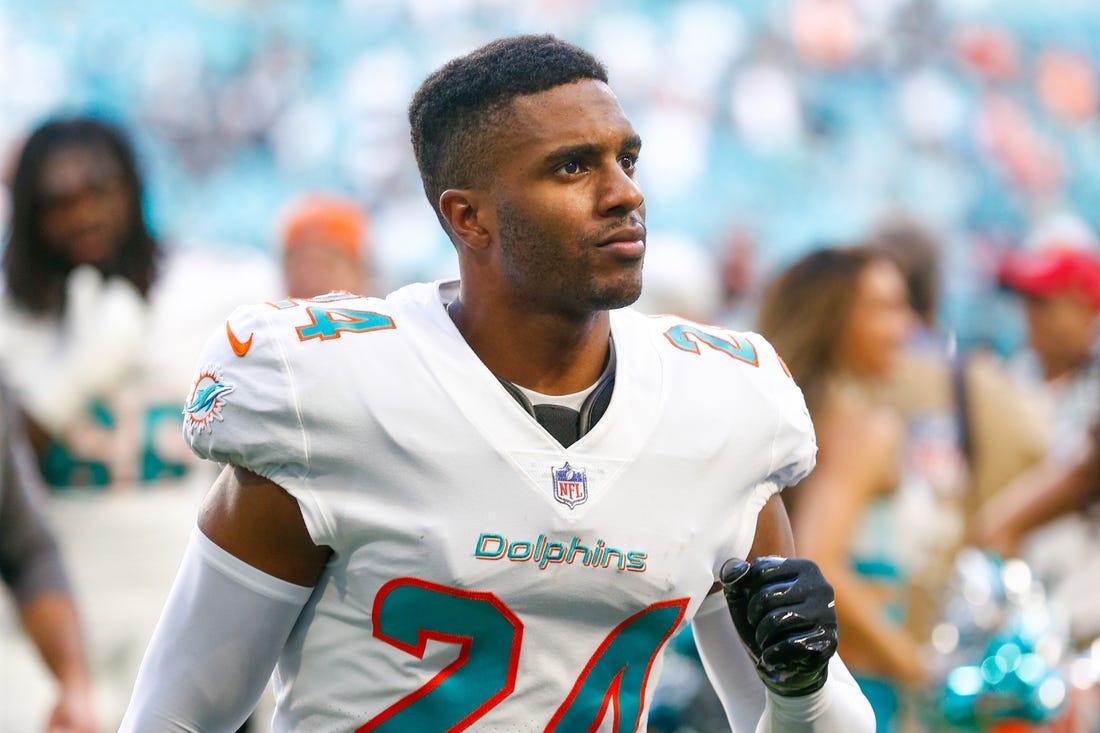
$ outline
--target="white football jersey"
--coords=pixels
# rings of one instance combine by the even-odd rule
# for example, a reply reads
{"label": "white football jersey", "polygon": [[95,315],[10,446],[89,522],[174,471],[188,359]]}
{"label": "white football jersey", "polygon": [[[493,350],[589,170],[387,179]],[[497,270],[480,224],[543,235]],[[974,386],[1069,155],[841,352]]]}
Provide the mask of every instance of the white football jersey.
{"label": "white football jersey", "polygon": [[209,459],[237,464],[275,481],[298,500],[312,539],[334,553],[283,653],[275,673],[277,731],[642,731],[665,644],[694,616],[726,559],[749,552],[759,510],[774,492],[799,480],[813,467],[816,444],[802,394],[764,338],[625,309],[610,313],[618,369],[610,405],[593,430],[565,449],[526,412],[471,350],[446,313],[443,299],[454,283],[408,285],[383,300],[340,294],[240,308],[209,342],[185,412],[185,432],[194,451]]}
{"label": "white football jersey", "polygon": [[[0,371],[32,415],[41,420],[33,408],[43,402],[56,407],[58,393],[72,395],[71,418],[62,426],[51,426],[51,444],[41,463],[46,480],[55,488],[94,486],[130,492],[138,481],[147,489],[166,487],[185,476],[199,463],[180,437],[180,401],[191,379],[194,362],[208,336],[235,304],[282,294],[273,262],[267,257],[175,247],[166,251],[147,299],[141,299],[136,290],[120,304],[117,284],[112,298],[96,274],[76,299],[70,282],[70,314],[65,318],[30,315],[0,294]],[[78,380],[71,376],[70,369],[78,369],[83,376]],[[49,396],[48,400],[34,398],[39,392]]]}

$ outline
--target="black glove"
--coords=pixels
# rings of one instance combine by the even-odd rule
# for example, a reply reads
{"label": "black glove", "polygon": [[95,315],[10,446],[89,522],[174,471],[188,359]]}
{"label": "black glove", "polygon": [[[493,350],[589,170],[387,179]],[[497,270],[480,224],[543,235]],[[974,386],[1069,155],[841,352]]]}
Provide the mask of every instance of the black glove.
{"label": "black glove", "polygon": [[769,556],[756,559],[752,564],[735,558],[726,561],[719,573],[731,617],[765,685],[775,693],[786,696],[799,696],[814,692],[825,685],[829,660],[837,649],[837,623],[833,590],[815,563],[806,559]]}

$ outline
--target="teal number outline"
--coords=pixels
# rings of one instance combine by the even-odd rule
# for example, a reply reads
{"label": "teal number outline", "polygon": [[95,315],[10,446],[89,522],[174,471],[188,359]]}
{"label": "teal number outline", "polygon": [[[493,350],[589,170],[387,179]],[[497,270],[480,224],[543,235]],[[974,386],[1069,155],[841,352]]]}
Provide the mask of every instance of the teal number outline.
{"label": "teal number outline", "polygon": [[700,342],[715,350],[753,366],[759,366],[759,360],[757,350],[748,338],[743,339],[744,343],[729,333],[723,338],[707,332],[695,326],[688,324],[679,324],[668,329],[664,334],[671,344],[681,350],[697,354],[701,353],[699,346]]}
{"label": "teal number outline", "polygon": [[[312,339],[328,340],[340,338],[343,332],[361,333],[395,328],[395,322],[390,316],[370,311],[310,306],[305,308],[312,322],[296,328],[299,340],[304,341]],[[345,321],[334,321],[331,314],[338,314],[351,320]]]}
{"label": "teal number outline", "polygon": [[[357,729],[355,733],[425,730],[439,730],[441,713],[430,706],[443,707],[447,714],[462,715],[441,730],[463,731],[514,691],[524,624],[495,594],[457,589],[406,576],[389,581],[380,589],[373,605],[374,637],[422,659],[429,639],[458,644],[462,647],[458,657],[419,688],[406,695]],[[494,673],[502,672],[505,680],[481,701],[481,693],[470,694],[468,688],[495,684]],[[430,614],[432,627],[419,621]],[[463,704],[473,709],[456,707]]]}
{"label": "teal number outline", "polygon": [[642,712],[644,695],[653,664],[658,654],[683,619],[688,602],[686,598],[655,603],[621,622],[605,639],[588,662],[568,695],[545,728],[546,733],[592,730],[601,722],[608,708],[614,706],[614,733],[629,733],[638,729]]}

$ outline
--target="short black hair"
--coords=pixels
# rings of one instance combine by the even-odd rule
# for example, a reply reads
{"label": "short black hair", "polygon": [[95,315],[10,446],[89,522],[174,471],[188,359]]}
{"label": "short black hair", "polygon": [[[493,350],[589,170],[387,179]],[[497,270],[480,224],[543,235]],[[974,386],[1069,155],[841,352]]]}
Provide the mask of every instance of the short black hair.
{"label": "short black hair", "polygon": [[412,143],[425,193],[433,207],[437,210],[440,195],[448,188],[466,188],[478,183],[480,155],[490,143],[486,133],[500,121],[500,112],[514,97],[538,93],[579,80],[590,79],[607,83],[606,67],[587,51],[548,34],[515,36],[496,40],[464,56],[453,59],[427,77],[414,96],[408,110]]}
{"label": "short black hair", "polygon": [[119,275],[130,281],[144,297],[154,280],[159,249],[158,243],[148,229],[141,206],[142,180],[130,141],[121,129],[107,122],[89,117],[52,118],[35,129],[25,142],[16,164],[11,190],[11,220],[3,262],[6,290],[13,303],[22,309],[36,315],[61,316],[65,307],[66,279],[73,266],[67,259],[51,252],[42,240],[38,219],[41,211],[39,180],[49,157],[58,150],[76,147],[87,147],[106,151],[119,165],[129,193],[131,218],[126,236],[111,261],[100,266],[105,275]]}

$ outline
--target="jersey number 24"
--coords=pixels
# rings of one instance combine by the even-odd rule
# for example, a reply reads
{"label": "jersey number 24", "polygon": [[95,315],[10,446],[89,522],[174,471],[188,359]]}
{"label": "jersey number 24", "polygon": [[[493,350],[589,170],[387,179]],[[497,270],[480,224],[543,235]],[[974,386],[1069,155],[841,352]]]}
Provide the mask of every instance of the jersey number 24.
{"label": "jersey number 24", "polygon": [[[457,589],[413,578],[397,578],[383,585],[374,602],[374,636],[421,659],[429,639],[461,646],[459,656],[418,689],[413,691],[358,728],[356,732],[463,731],[514,691],[522,641],[523,625],[519,617],[492,593]],[[593,731],[612,707],[615,733],[627,733],[638,728],[648,676],[656,655],[683,619],[688,598],[655,603],[624,620],[601,643],[544,729],[548,732]]]}

